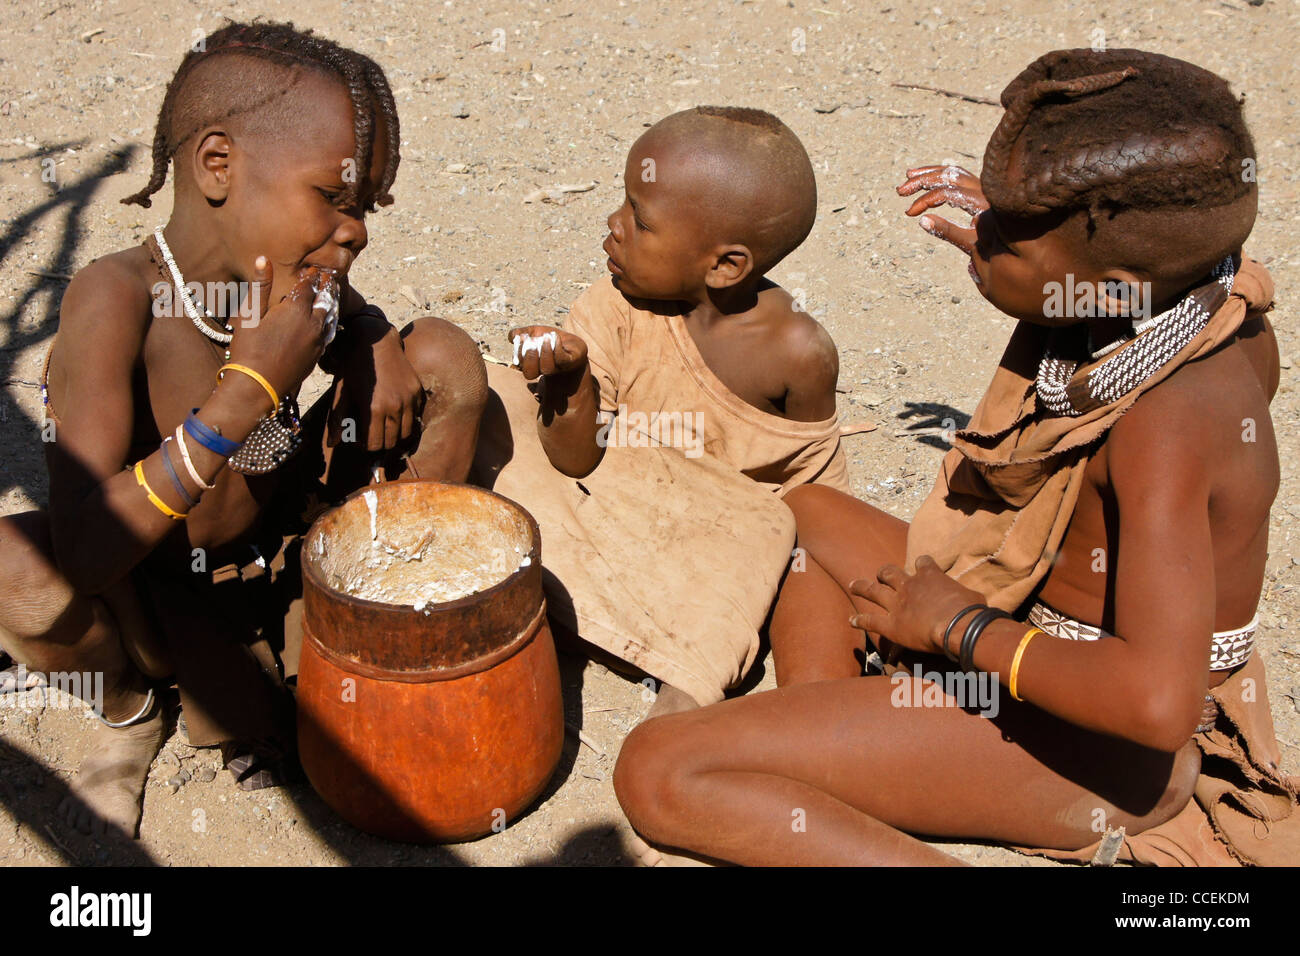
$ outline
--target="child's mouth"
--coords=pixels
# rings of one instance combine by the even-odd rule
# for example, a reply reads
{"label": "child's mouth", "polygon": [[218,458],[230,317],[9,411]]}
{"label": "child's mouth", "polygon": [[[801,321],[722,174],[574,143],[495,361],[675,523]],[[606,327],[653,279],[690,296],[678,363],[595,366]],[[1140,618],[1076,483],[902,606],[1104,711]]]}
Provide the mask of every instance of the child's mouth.
{"label": "child's mouth", "polygon": [[610,272],[617,276],[623,276],[624,272],[622,268],[610,253],[610,244],[613,236],[608,236],[602,245],[602,250],[606,252],[607,256],[607,267]]}

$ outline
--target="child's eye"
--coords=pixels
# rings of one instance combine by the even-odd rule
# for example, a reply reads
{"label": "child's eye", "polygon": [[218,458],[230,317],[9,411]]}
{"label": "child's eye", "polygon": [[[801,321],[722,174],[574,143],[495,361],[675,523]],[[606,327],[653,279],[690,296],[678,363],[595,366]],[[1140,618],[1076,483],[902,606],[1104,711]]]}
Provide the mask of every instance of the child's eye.
{"label": "child's eye", "polygon": [[634,223],[636,228],[640,231],[648,231],[648,227],[641,221],[639,217],[634,217]]}
{"label": "child's eye", "polygon": [[322,188],[318,188],[318,191],[330,204],[336,204],[342,195],[341,191]]}

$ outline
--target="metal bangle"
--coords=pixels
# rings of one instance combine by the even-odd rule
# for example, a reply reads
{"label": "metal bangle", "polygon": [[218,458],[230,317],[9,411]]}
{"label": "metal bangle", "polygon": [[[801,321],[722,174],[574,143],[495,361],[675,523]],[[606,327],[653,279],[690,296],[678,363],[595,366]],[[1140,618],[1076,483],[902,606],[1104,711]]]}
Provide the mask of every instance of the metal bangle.
{"label": "metal bangle", "polygon": [[950,660],[956,663],[958,659],[949,649],[949,641],[952,631],[959,620],[971,611],[989,607],[984,604],[973,604],[962,609],[951,619],[944,631],[942,643],[942,649],[945,656]]}
{"label": "metal bangle", "polygon": [[975,645],[985,629],[993,621],[1000,618],[1010,618],[1011,615],[999,608],[989,607],[975,616],[967,626],[960,646],[958,663],[961,670],[968,673],[975,671],[973,656]]}
{"label": "metal bangle", "polygon": [[97,716],[104,725],[112,729],[121,729],[139,722],[152,708],[154,701],[154,690],[152,686],[148,689],[146,701],[140,710],[131,717],[119,722],[108,721],[101,711]]}

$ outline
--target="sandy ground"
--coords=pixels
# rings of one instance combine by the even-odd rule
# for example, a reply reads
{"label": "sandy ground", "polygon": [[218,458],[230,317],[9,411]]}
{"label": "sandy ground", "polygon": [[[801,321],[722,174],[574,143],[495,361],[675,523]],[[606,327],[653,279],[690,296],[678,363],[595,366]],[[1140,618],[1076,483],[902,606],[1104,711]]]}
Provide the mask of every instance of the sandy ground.
{"label": "sandy ground", "polygon": [[[847,440],[856,494],[907,519],[929,489],[942,448],[908,429],[965,421],[987,381],[1012,323],[992,310],[970,286],[960,255],[926,238],[892,190],[907,166],[951,159],[976,168],[999,111],[991,106],[891,86],[906,81],[994,99],[1017,70],[1046,50],[1095,43],[1146,48],[1187,58],[1221,74],[1245,93],[1259,153],[1261,212],[1247,251],[1270,266],[1278,288],[1277,328],[1286,367],[1272,410],[1281,448],[1282,486],[1274,511],[1260,645],[1267,662],[1278,732],[1290,768],[1300,761],[1300,651],[1292,637],[1297,620],[1297,402],[1291,294],[1300,278],[1290,226],[1300,212],[1300,144],[1294,52],[1300,39],[1300,7],[1290,1],[1146,0],[1131,2],[921,4],[896,0],[625,2],[269,2],[257,4],[46,2],[7,5],[0,45],[0,513],[22,511],[46,500],[37,381],[44,348],[55,332],[63,279],[100,255],[137,243],[170,213],[170,186],[149,211],[116,202],[146,181],[153,124],[163,90],[185,47],[230,16],[291,19],[368,53],[386,68],[398,102],[405,137],[395,205],[372,219],[370,247],[352,271],[353,283],[400,325],[429,308],[458,322],[501,356],[513,325],[554,322],[581,289],[603,275],[604,217],[621,202],[624,154],[643,128],[669,112],[699,104],[750,105],[777,113],[801,136],[817,167],[819,219],[811,238],[772,274],[787,289],[798,289],[840,346],[843,419],[879,421],[879,430]],[[399,846],[362,835],[335,819],[307,786],[242,794],[215,767],[215,755],[172,740],[152,771],[138,844],[99,846],[62,828],[52,813],[84,751],[87,725],[78,714],[26,697],[0,710],[0,861],[22,864],[125,862],[172,864],[577,864],[626,862],[610,778],[621,740],[651,706],[639,686],[595,664],[561,657],[567,719],[583,728],[594,748],[568,737],[560,770],[537,808],[500,834],[466,845],[430,849]],[[538,187],[586,182],[596,187],[555,202],[522,202]],[[1000,848],[958,847],[968,861],[1014,865],[1030,862]],[[43,159],[53,159],[56,182],[42,181]]]}

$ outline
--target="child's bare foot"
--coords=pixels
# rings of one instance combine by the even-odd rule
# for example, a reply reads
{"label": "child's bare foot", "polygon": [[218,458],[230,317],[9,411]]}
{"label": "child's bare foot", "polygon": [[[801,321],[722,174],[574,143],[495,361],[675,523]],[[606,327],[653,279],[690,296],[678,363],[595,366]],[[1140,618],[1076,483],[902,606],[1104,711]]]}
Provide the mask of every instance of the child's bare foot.
{"label": "child's bare foot", "polygon": [[632,855],[636,865],[640,867],[701,867],[718,865],[703,858],[685,854],[669,852],[651,845],[630,828],[626,839],[628,852]]}
{"label": "child's bare foot", "polygon": [[111,728],[100,723],[95,727],[92,749],[83,761],[71,786],[71,793],[60,804],[58,812],[69,824],[82,833],[103,838],[113,826],[132,838],[137,837],[141,815],[145,781],[153,761],[165,741],[168,728],[164,708],[155,699],[145,720],[122,728]]}
{"label": "child's bare foot", "polygon": [[681,690],[665,683],[661,683],[655,701],[645,719],[647,720],[657,717],[688,710],[696,709],[700,706],[695,699]]}

